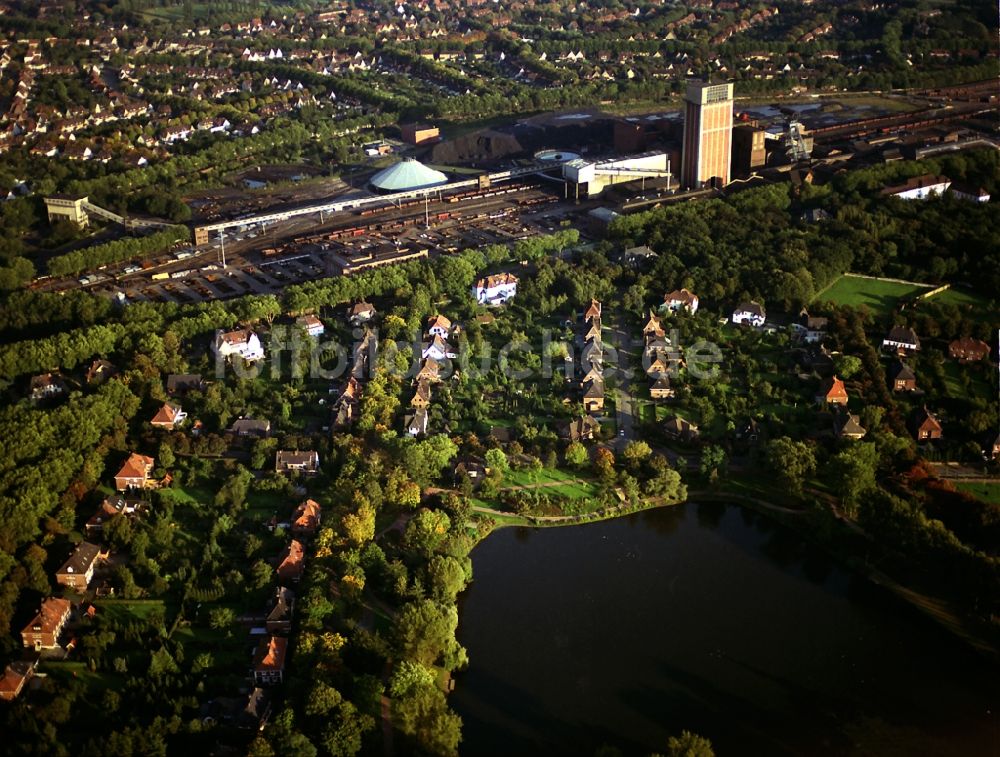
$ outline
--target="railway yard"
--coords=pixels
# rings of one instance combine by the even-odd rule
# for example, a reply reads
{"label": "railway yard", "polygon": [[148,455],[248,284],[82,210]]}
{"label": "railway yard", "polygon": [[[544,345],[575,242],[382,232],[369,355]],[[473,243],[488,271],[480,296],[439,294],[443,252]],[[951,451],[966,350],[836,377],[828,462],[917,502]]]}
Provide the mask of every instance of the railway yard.
{"label": "railway yard", "polygon": [[[130,265],[86,277],[87,283],[72,282],[96,292],[132,302],[146,301],[187,303],[277,292],[287,285],[321,277],[345,275],[376,266],[495,243],[508,243],[533,234],[551,232],[567,219],[583,214],[599,202],[575,203],[562,199],[562,186],[537,180],[523,180],[506,185],[407,202],[328,215],[321,223],[315,216],[297,217],[261,229],[251,225],[211,244],[190,248],[145,263],[146,268]],[[66,288],[70,281],[50,282],[51,289]]]}

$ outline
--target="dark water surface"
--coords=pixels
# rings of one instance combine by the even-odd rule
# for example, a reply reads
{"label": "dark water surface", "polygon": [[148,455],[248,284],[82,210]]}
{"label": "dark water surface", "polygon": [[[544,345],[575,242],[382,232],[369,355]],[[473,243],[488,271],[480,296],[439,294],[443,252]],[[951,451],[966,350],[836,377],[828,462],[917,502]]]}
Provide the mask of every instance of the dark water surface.
{"label": "dark water surface", "polygon": [[469,650],[471,668],[458,676],[451,704],[464,720],[462,755],[592,754],[602,744],[614,745],[633,755],[665,750],[668,736],[687,728],[710,738],[719,754],[1000,755],[1000,722],[996,716],[1000,673],[897,598],[846,572],[795,534],[760,515],[734,506],[688,504],[591,525],[543,530],[502,528],[473,550],[474,582],[460,600],[459,641]]}

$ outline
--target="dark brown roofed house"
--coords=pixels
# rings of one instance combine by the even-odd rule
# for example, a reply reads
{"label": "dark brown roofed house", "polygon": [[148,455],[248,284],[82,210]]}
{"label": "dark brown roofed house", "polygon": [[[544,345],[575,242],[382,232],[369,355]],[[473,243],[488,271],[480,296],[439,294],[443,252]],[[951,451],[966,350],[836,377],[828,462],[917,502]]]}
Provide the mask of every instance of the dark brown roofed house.
{"label": "dark brown roofed house", "polygon": [[171,374],[167,376],[166,388],[168,393],[172,394],[183,393],[190,391],[201,390],[204,382],[200,374]]}
{"label": "dark brown roofed house", "polygon": [[18,697],[29,678],[33,675],[36,662],[27,660],[21,660],[8,664],[0,680],[0,701],[12,701]]}
{"label": "dark brown roofed house", "polygon": [[985,342],[981,340],[968,337],[964,337],[953,341],[949,344],[949,353],[952,358],[965,362],[975,362],[984,360],[989,358],[990,352],[990,346]]}
{"label": "dark brown roofed house", "polygon": [[268,420],[258,420],[246,418],[240,418],[233,423],[228,432],[239,437],[264,438],[270,435],[271,425]]}
{"label": "dark brown roofed house", "polygon": [[867,432],[860,424],[860,420],[858,415],[849,413],[837,417],[834,422],[834,430],[838,437],[855,440],[863,439]]}
{"label": "dark brown roofed house", "polygon": [[285,634],[290,633],[294,609],[294,593],[290,588],[279,586],[276,591],[275,598],[275,603],[266,618],[266,629],[269,634]]}
{"label": "dark brown roofed house", "polygon": [[305,474],[313,474],[318,472],[319,464],[318,452],[312,451],[291,451],[279,450],[276,454],[276,472],[282,473],[291,472],[301,472]]}
{"label": "dark brown roofed house", "polygon": [[919,441],[932,440],[941,438],[943,432],[941,424],[925,406],[915,416],[912,423],[912,427],[915,438]]}
{"label": "dark brown roofed house", "polygon": [[86,589],[93,577],[94,570],[100,554],[100,548],[96,545],[86,542],[82,542],[76,548],[67,561],[55,573],[57,583],[63,586],[80,590]]}
{"label": "dark brown roofed house", "polygon": [[558,426],[558,432],[561,437],[570,441],[591,441],[600,431],[600,423],[591,416],[587,415],[575,418]]}
{"label": "dark brown roofed house", "polygon": [[21,632],[23,646],[37,650],[57,648],[58,644],[58,638],[70,615],[71,603],[66,599],[50,597],[44,600],[38,613]]}
{"label": "dark brown roofed house", "polygon": [[664,431],[670,437],[684,441],[693,441],[697,439],[699,435],[699,430],[696,425],[679,416],[675,416],[666,421],[664,425]]}
{"label": "dark brown roofed house", "polygon": [[915,374],[907,364],[901,361],[897,361],[889,370],[890,382],[894,392],[911,391],[915,391],[917,387]]}
{"label": "dark brown roofed house", "polygon": [[918,338],[913,329],[905,326],[895,326],[890,331],[882,344],[883,349],[887,348],[895,350],[899,352],[912,352],[920,349],[920,343]]}

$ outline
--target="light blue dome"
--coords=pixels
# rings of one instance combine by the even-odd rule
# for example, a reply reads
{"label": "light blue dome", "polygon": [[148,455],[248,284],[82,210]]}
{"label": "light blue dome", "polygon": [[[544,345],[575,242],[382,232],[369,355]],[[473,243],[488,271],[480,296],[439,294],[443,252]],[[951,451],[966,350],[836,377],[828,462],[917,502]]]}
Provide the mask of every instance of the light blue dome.
{"label": "light blue dome", "polygon": [[372,186],[378,190],[386,192],[400,192],[442,185],[448,182],[447,176],[442,172],[432,169],[413,159],[406,159],[375,174],[371,180]]}

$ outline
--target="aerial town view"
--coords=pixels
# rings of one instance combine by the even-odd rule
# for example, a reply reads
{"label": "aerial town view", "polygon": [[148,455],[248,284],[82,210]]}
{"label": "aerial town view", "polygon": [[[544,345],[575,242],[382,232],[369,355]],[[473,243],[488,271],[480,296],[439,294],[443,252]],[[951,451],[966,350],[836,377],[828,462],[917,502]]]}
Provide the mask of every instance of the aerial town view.
{"label": "aerial town view", "polygon": [[996,2],[961,0],[0,0],[0,754],[53,757],[437,755],[623,757],[1000,755],[1000,29]]}

